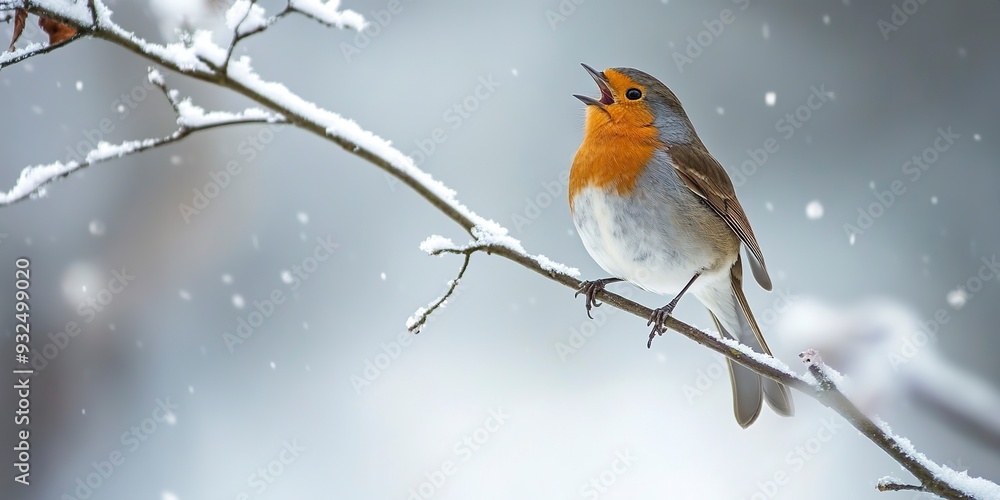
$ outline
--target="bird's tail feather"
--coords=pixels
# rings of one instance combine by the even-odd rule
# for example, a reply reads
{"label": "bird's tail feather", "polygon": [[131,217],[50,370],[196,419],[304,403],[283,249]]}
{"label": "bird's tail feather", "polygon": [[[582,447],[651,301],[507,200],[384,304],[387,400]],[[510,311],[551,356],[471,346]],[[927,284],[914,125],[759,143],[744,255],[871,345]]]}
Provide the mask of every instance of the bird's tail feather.
{"label": "bird's tail feather", "polygon": [[[729,358],[726,359],[729,370],[733,394],[734,411],[738,424],[745,429],[756,420],[761,410],[763,397],[761,376]],[[714,313],[709,309],[710,314],[720,334],[727,338],[734,338],[720,322]]]}
{"label": "bird's tail feather", "polygon": [[[717,328],[723,337],[732,338],[760,353],[771,353],[759,330],[742,289],[742,269],[741,264],[738,259],[731,271],[730,287],[711,287],[695,292],[699,299],[709,310]],[[733,389],[734,409],[738,423],[743,427],[747,427],[754,422],[759,415],[763,400],[779,415],[792,416],[794,411],[791,395],[786,387],[769,378],[761,376],[742,365],[727,358]]]}
{"label": "bird's tail feather", "polygon": [[[733,294],[742,313],[737,315],[740,322],[741,332],[738,337],[741,343],[746,344],[761,353],[772,354],[765,341],[756,322],[742,289],[741,283],[734,279],[732,284]],[[775,412],[783,416],[792,416],[794,412],[794,407],[791,396],[787,387],[767,377],[763,377],[763,384],[764,399]]]}

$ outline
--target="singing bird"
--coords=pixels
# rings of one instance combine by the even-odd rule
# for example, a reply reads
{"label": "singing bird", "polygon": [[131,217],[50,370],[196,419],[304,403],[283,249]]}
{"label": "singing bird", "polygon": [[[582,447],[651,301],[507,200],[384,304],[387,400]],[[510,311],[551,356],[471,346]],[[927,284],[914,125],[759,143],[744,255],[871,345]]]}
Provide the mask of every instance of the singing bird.
{"label": "singing bird", "polygon": [[[575,156],[569,178],[569,201],[574,224],[588,253],[612,277],[584,282],[577,294],[585,294],[588,317],[592,306],[600,306],[595,297],[607,284],[624,281],[657,294],[676,294],[668,304],[655,310],[646,326],[653,325],[647,348],[655,335],[665,332],[663,324],[685,292],[693,294],[708,309],[719,332],[759,352],[771,354],[743,294],[740,248],[744,244],[754,278],[767,291],[772,287],[760,248],[727,173],[702,143],[676,95],[656,78],[633,68],[614,68],[599,72],[583,64],[600,89],[600,99],[575,94],[587,106],[584,139]],[[745,428],[758,418],[764,400],[779,415],[792,416],[793,404],[788,388],[727,358],[733,388],[734,410],[738,424]]]}

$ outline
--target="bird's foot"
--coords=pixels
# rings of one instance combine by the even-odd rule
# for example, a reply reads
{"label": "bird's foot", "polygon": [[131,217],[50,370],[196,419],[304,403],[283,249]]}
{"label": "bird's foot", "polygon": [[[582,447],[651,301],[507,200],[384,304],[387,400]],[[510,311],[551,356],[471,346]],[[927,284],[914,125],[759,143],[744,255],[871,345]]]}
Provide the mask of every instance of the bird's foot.
{"label": "bird's foot", "polygon": [[618,278],[605,278],[591,281],[583,281],[579,289],[574,295],[575,297],[581,294],[585,294],[585,305],[588,317],[592,319],[591,311],[592,307],[599,307],[603,304],[597,301],[596,296],[599,292],[603,290],[607,284],[623,281]]}
{"label": "bird's foot", "polygon": [[647,326],[653,325],[647,343],[647,348],[650,348],[653,340],[656,336],[661,335],[668,330],[665,325],[666,320],[670,317],[673,310],[676,306],[678,297],[674,297],[676,298],[666,305],[653,311],[647,323]]}

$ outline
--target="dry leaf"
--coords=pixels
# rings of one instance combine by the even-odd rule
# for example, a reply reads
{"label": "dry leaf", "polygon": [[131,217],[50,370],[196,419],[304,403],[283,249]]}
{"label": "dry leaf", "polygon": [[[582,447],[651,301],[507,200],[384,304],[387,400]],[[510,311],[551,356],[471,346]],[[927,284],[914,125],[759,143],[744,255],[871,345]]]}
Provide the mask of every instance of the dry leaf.
{"label": "dry leaf", "polygon": [[27,11],[24,9],[16,9],[14,19],[14,28],[10,45],[8,51],[15,51],[15,43],[20,36],[24,28],[27,15]]}
{"label": "dry leaf", "polygon": [[40,17],[38,23],[40,28],[49,35],[49,45],[55,45],[61,43],[77,33],[76,29],[52,19]]}

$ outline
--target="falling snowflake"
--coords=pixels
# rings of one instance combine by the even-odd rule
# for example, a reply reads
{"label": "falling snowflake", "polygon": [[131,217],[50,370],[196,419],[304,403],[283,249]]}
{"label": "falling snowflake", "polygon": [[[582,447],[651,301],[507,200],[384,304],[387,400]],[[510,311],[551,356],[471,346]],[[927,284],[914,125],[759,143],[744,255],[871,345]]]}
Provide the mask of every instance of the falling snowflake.
{"label": "falling snowflake", "polygon": [[234,306],[238,309],[243,309],[245,306],[245,301],[243,297],[239,294],[234,294],[232,297],[232,302]]}
{"label": "falling snowflake", "polygon": [[307,213],[305,212],[301,212],[301,211],[297,213],[297,217],[298,221],[302,224],[307,224],[309,221],[309,217]]}
{"label": "falling snowflake", "polygon": [[186,301],[190,301],[192,297],[191,298],[191,294],[187,291],[183,289],[182,289],[180,290],[179,291],[179,295],[182,300]]}
{"label": "falling snowflake", "polygon": [[951,291],[947,294],[946,299],[949,305],[953,308],[957,310],[963,308],[969,298],[967,293],[964,289],[958,288]]}
{"label": "falling snowflake", "polygon": [[808,203],[805,210],[807,217],[812,220],[817,220],[823,217],[824,213],[824,208],[822,204],[817,200],[813,200]]}
{"label": "falling snowflake", "polygon": [[78,91],[82,91],[83,89],[83,82],[81,81],[77,81],[75,85],[76,90]]}
{"label": "falling snowflake", "polygon": [[765,94],[765,102],[767,106],[772,107],[776,104],[776,93],[772,91],[770,91]]}
{"label": "falling snowflake", "polygon": [[233,281],[233,277],[229,274],[223,274],[221,277],[222,282],[227,285],[232,283]]}

